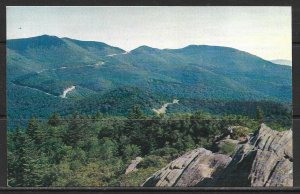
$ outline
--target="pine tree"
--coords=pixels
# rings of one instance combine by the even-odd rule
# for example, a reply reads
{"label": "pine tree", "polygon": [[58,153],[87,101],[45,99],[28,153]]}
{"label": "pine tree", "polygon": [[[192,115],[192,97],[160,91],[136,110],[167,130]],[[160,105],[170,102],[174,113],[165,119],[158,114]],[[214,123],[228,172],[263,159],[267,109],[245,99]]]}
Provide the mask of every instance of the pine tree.
{"label": "pine tree", "polygon": [[26,132],[29,137],[33,142],[34,143],[38,145],[42,144],[46,137],[46,133],[42,128],[40,124],[37,119],[33,117],[29,122],[28,125]]}
{"label": "pine tree", "polygon": [[145,153],[149,151],[151,142],[149,142],[149,137],[147,136],[148,132],[144,130],[148,128],[145,126],[149,123],[147,123],[147,118],[141,110],[139,106],[135,105],[129,113],[127,117],[128,118],[125,124],[125,129],[124,131],[126,136],[131,138],[129,143],[131,143],[140,146],[141,148],[142,153]]}
{"label": "pine tree", "polygon": [[14,156],[14,160],[10,161],[9,162],[9,171],[11,179],[9,182],[11,185],[12,186],[22,186],[22,185],[24,178],[24,174],[26,163],[26,152],[25,150],[27,145],[25,137],[25,134],[18,128],[17,128],[12,137],[12,141],[14,145],[14,149],[12,155]]}
{"label": "pine tree", "polygon": [[34,118],[31,118],[28,124],[27,131],[26,131],[30,138],[35,139],[36,139],[37,135],[38,127],[39,127],[37,119],[33,117]]}
{"label": "pine tree", "polygon": [[88,120],[82,116],[81,117],[78,113],[74,113],[69,123],[68,128],[65,135],[65,142],[73,147],[78,146],[79,144],[79,142],[86,143],[89,138],[91,134],[91,131],[89,130],[90,124]]}
{"label": "pine tree", "polygon": [[46,175],[46,172],[47,166],[45,162],[41,163],[41,158],[38,154],[36,147],[30,137],[25,133],[18,128],[13,135],[12,140],[14,145],[14,149],[12,153],[14,155],[14,159],[9,163],[10,175],[11,178],[9,182],[11,186],[43,186],[43,179],[42,177]]}
{"label": "pine tree", "polygon": [[263,122],[264,116],[263,110],[258,106],[256,108],[256,118],[261,124]]}
{"label": "pine tree", "polygon": [[57,113],[55,113],[51,115],[48,121],[48,124],[55,127],[60,125],[61,123],[61,118],[59,114]]}
{"label": "pine tree", "polygon": [[146,118],[142,111],[141,112],[140,106],[136,105],[134,105],[134,106],[130,112],[129,113],[127,117],[129,120],[133,120],[144,119]]}
{"label": "pine tree", "polygon": [[81,135],[82,135],[81,132],[80,126],[81,120],[78,114],[79,113],[74,113],[72,117],[68,126],[67,132],[65,138],[67,144],[73,146],[73,147],[77,144],[80,139]]}

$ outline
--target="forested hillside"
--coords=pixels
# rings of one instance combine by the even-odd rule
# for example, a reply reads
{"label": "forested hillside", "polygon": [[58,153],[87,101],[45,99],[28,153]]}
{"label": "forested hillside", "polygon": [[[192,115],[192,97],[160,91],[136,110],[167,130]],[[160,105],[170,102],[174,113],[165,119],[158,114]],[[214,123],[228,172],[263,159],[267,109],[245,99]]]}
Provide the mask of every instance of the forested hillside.
{"label": "forested hillside", "polygon": [[[263,121],[277,130],[285,130],[291,128],[291,123],[285,124],[278,121],[267,121],[263,112],[259,108],[255,119],[239,115],[216,116],[203,112],[197,112],[193,114],[172,114],[168,116],[147,116],[136,106],[131,109],[126,117],[117,117],[105,116],[101,113],[86,115],[75,113],[67,117],[61,117],[58,113],[54,114],[47,120],[40,121],[34,118],[30,120],[27,127],[8,132],[8,163],[9,167],[8,184],[12,186],[139,186],[152,174],[186,151],[199,147],[203,147],[212,150],[215,139],[226,132],[229,126],[236,125],[245,126],[252,130],[246,133],[254,132]],[[138,171],[125,175],[125,170],[133,159],[138,156],[143,157],[143,161],[138,165]],[[231,147],[224,148],[224,152],[232,152]],[[238,135],[247,135],[242,130]]]}
{"label": "forested hillside", "polygon": [[[257,106],[264,107],[268,105],[275,107],[280,111],[290,111],[291,101],[291,67],[274,64],[251,54],[231,48],[226,47],[199,45],[192,45],[179,49],[159,49],[143,46],[127,52],[119,48],[110,46],[104,43],[89,41],[82,41],[66,38],[60,38],[53,36],[44,35],[25,39],[8,40],[7,49],[8,108],[9,124],[9,130],[19,126],[24,126],[31,117],[46,119],[54,112],[58,112],[62,115],[68,115],[76,111],[83,113],[94,113],[99,111],[104,114],[124,116],[134,104],[138,104],[145,113],[149,115],[154,114],[152,110],[175,98],[179,100],[179,104],[168,107],[167,114],[173,112],[188,113],[200,110],[222,115],[227,114],[237,114],[253,116]],[[67,92],[63,99],[62,94],[72,86],[72,91]]]}

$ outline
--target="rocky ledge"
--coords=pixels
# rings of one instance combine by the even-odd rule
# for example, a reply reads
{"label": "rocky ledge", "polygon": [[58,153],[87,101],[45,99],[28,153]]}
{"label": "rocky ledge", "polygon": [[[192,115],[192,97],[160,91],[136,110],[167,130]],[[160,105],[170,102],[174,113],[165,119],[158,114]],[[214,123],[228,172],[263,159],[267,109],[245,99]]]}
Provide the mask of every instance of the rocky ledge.
{"label": "rocky ledge", "polygon": [[191,151],[178,158],[170,163],[164,168],[155,173],[144,182],[142,186],[146,187],[153,186],[167,186],[171,187],[182,186],[209,186],[214,187],[223,186],[237,186],[241,187],[248,186],[293,186],[293,167],[292,130],[280,132],[271,129],[264,124],[262,124],[259,130],[255,133],[245,142],[237,144],[236,150],[232,157],[222,154],[212,152],[203,148],[199,148]]}

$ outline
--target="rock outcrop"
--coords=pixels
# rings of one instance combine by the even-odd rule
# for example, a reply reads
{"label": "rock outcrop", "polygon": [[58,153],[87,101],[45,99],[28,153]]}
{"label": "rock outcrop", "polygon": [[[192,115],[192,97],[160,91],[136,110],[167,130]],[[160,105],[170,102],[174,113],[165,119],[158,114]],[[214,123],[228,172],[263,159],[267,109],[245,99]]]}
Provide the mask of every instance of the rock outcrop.
{"label": "rock outcrop", "polygon": [[199,181],[198,186],[293,186],[293,165],[292,132],[291,130],[280,132],[271,129],[264,124],[262,124],[260,129],[254,134],[248,142],[240,146],[234,156],[231,162],[220,176],[213,180],[208,184],[204,184]]}
{"label": "rock outcrop", "polygon": [[208,186],[213,187],[226,186],[230,187],[237,186],[241,187],[256,186],[264,187],[269,186],[293,186],[293,161],[292,138],[292,130],[280,132],[271,129],[264,124],[262,124],[259,130],[251,136],[249,140],[242,144],[237,144],[237,148],[235,154],[230,158],[229,156],[215,153],[202,148],[193,150],[171,162],[169,165],[157,172],[145,181],[144,186]]}
{"label": "rock outcrop", "polygon": [[125,174],[127,174],[131,172],[137,171],[137,168],[136,168],[139,163],[143,160],[141,157],[136,157],[136,159],[131,161],[131,163],[127,168],[125,172]]}
{"label": "rock outcrop", "polygon": [[199,148],[191,151],[173,161],[164,168],[157,172],[149,178],[146,181],[143,185],[144,187],[151,186],[179,186],[183,187],[192,186],[196,185],[198,182],[208,178],[212,178],[222,171],[228,164],[232,159],[228,156],[220,154],[215,154],[210,151],[203,148]]}

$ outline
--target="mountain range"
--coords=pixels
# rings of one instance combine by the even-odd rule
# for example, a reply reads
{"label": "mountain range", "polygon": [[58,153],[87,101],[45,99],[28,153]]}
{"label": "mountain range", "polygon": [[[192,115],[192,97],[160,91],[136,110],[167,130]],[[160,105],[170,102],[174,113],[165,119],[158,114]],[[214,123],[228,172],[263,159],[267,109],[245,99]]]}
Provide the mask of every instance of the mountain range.
{"label": "mountain range", "polygon": [[[209,101],[257,101],[266,100],[281,103],[291,103],[292,91],[291,67],[276,64],[249,53],[228,47],[201,45],[191,45],[178,49],[160,49],[142,46],[128,52],[120,48],[114,47],[101,42],[76,40],[68,38],[59,38],[55,36],[42,35],[30,38],[7,40],[7,47],[8,110],[10,119],[28,118],[32,116],[45,117],[52,112],[59,112],[63,114],[67,114],[75,110],[85,112],[93,112],[97,111],[123,115],[133,104],[140,104],[146,112],[150,113],[152,108],[157,108],[165,102],[170,101],[175,98],[180,102]],[[186,103],[185,111],[193,110],[193,104]]]}

